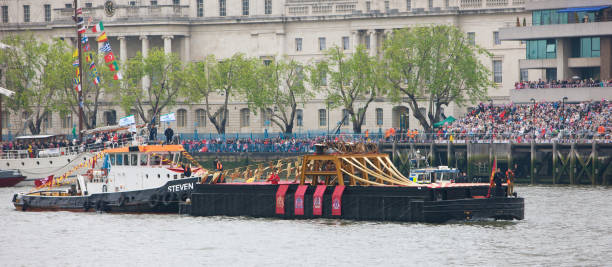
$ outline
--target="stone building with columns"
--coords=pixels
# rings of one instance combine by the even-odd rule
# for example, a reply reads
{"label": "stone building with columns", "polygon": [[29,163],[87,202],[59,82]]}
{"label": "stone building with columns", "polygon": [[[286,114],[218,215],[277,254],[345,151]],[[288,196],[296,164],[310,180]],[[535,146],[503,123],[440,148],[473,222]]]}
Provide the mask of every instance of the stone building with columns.
{"label": "stone building with columns", "polygon": [[[357,45],[365,45],[372,55],[380,55],[385,35],[394,29],[435,24],[455,25],[466,33],[474,43],[486,48],[493,56],[480,59],[491,69],[493,79],[497,85],[489,90],[490,98],[496,102],[507,102],[513,83],[519,79],[519,59],[525,59],[525,45],[520,41],[503,41],[499,39],[498,29],[515,25],[517,20],[530,19],[531,14],[524,10],[524,0],[134,0],[79,0],[85,18],[92,17],[94,22],[102,20],[112,48],[121,61],[133,57],[139,52],[146,54],[151,48],[162,47],[167,52],[177,53],[184,62],[203,60],[209,53],[223,59],[239,52],[266,61],[285,55],[303,62],[314,62],[323,58],[325,50],[334,46],[342,47],[348,55],[352,53]],[[58,36],[76,42],[74,23],[71,19],[74,12],[71,0],[0,0],[0,36],[28,31],[45,41]],[[342,117],[343,111],[339,109],[328,110],[323,97],[317,97],[300,105],[294,132],[324,132],[335,127]],[[407,103],[391,103],[383,98],[371,104],[366,114],[364,129],[374,132],[407,124],[412,128],[419,128],[417,120],[410,116],[410,121],[402,123],[399,119],[410,113]],[[234,99],[229,108],[228,133],[262,133],[266,128],[270,132],[277,132],[278,128],[269,123],[265,113],[249,111],[244,100]],[[206,118],[204,104],[185,104],[180,102],[163,113],[176,112],[177,121],[170,125],[179,133],[215,133],[214,127]],[[77,115],[62,117],[55,113],[43,123],[45,133],[70,133]],[[109,104],[100,107],[98,126],[115,123],[119,118],[130,114],[110,102],[112,96],[105,96]],[[23,124],[20,114],[4,114],[14,134]],[[446,107],[445,115],[461,116],[466,108]],[[346,132],[353,130],[349,124],[341,128]],[[96,49],[97,44],[92,44],[92,49]]]}

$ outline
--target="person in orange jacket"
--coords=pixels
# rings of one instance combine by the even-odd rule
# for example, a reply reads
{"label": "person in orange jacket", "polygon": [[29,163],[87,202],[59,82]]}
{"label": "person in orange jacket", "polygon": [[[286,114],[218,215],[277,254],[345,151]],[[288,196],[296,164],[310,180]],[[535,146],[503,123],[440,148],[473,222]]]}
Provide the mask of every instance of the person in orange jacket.
{"label": "person in orange jacket", "polygon": [[267,181],[271,182],[271,184],[278,184],[280,180],[280,179],[276,171],[273,171],[270,175],[268,179],[267,180]]}

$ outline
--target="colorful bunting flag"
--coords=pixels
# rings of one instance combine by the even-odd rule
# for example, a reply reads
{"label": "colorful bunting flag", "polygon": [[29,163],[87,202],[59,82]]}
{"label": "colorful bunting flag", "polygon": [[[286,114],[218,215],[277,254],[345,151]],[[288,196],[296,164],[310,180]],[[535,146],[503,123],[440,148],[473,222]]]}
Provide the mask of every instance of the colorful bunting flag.
{"label": "colorful bunting flag", "polygon": [[120,80],[122,79],[122,75],[121,72],[117,72],[114,76],[113,79],[116,80]]}
{"label": "colorful bunting flag", "polygon": [[72,63],[73,66],[78,67],[79,66],[79,62],[80,61],[76,60]]}
{"label": "colorful bunting flag", "polygon": [[81,40],[81,41],[83,44],[88,43],[88,37],[87,36],[83,36]]}
{"label": "colorful bunting flag", "polygon": [[79,77],[77,77],[73,79],[74,84],[79,84],[80,82],[80,81]]}
{"label": "colorful bunting flag", "polygon": [[96,33],[101,32],[105,29],[104,28],[102,21],[100,21],[100,22],[92,27],[92,32]]}
{"label": "colorful bunting flag", "polygon": [[109,42],[105,42],[99,49],[100,53],[101,52],[107,53],[112,51]]}
{"label": "colorful bunting flag", "polygon": [[76,91],[79,92],[81,91],[81,84],[77,84],[75,88]]}
{"label": "colorful bunting flag", "polygon": [[108,40],[108,39],[105,32],[101,32],[103,33],[99,35],[96,40],[98,41],[96,42],[107,42]]}
{"label": "colorful bunting flag", "polygon": [[91,57],[91,53],[88,53],[86,56],[86,61],[88,62],[92,62],[93,60],[92,55]]}
{"label": "colorful bunting flag", "polygon": [[95,69],[95,62],[92,62],[89,67],[90,70]]}
{"label": "colorful bunting flag", "polygon": [[100,82],[100,81],[99,77],[96,76],[93,81],[94,83],[94,84],[98,85]]}
{"label": "colorful bunting flag", "polygon": [[78,15],[82,14],[82,8],[77,8],[76,13]]}
{"label": "colorful bunting flag", "polygon": [[72,55],[74,57],[78,57],[79,53],[78,49],[75,49]]}
{"label": "colorful bunting flag", "polygon": [[77,17],[76,21],[78,26],[79,25],[80,25],[84,23],[83,17]]}
{"label": "colorful bunting flag", "polygon": [[83,26],[82,25],[80,29],[79,27],[78,33],[81,34],[85,33],[86,32],[86,28]]}
{"label": "colorful bunting flag", "polygon": [[114,54],[111,52],[109,52],[105,57],[104,55],[105,63],[107,63],[107,64],[115,60]]}
{"label": "colorful bunting flag", "polygon": [[78,68],[76,68],[76,76],[78,77],[80,73],[80,69]]}
{"label": "colorful bunting flag", "polygon": [[118,70],[118,66],[116,61],[113,61],[112,63],[108,65],[110,70],[112,71],[116,71]]}
{"label": "colorful bunting flag", "polygon": [[84,50],[85,52],[90,51],[90,47],[89,43],[85,43]]}

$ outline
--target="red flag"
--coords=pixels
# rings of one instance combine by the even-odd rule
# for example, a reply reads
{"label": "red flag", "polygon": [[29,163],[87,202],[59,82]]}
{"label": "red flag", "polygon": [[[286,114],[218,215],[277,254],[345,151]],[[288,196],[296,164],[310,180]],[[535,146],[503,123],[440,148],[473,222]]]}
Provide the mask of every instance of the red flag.
{"label": "red flag", "polygon": [[488,190],[487,197],[488,199],[490,196],[491,192],[491,188],[493,188],[494,184],[494,176],[497,168],[496,165],[496,157],[493,162],[491,174],[490,179],[490,186]]}
{"label": "red flag", "polygon": [[115,60],[114,54],[111,52],[110,52],[103,58],[105,59],[105,63],[107,63],[107,64]]}
{"label": "red flag", "polygon": [[54,175],[51,175],[46,178],[42,179],[36,179],[35,182],[35,186],[38,187],[44,186],[48,184],[51,185],[53,185],[50,183],[52,183]]}

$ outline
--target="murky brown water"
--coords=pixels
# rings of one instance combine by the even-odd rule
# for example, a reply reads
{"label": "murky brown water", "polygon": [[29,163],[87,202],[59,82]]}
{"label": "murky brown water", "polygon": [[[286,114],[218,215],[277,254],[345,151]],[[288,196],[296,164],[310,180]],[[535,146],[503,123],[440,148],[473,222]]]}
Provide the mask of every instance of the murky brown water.
{"label": "murky brown water", "polygon": [[461,222],[438,225],[409,223],[385,223],[330,220],[285,220],[221,217],[193,217],[173,215],[139,215],[59,212],[22,212],[14,210],[10,203],[12,193],[26,188],[0,188],[0,265],[5,266],[113,266],[117,265],[172,266],[186,265],[233,266],[343,265],[370,266],[375,265],[414,266],[469,265],[490,266],[525,265],[570,266],[610,266],[612,259],[612,188],[520,186],[517,191],[526,199],[526,219],[522,221]]}

